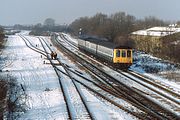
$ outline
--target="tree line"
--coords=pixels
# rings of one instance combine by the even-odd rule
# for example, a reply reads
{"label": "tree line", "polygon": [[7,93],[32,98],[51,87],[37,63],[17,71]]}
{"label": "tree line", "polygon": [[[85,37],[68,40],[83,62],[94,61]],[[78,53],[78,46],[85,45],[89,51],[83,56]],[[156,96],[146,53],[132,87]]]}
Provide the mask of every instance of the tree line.
{"label": "tree line", "polygon": [[167,26],[169,23],[152,16],[146,17],[143,19],[138,19],[134,16],[127,14],[124,12],[117,12],[117,13],[109,15],[109,16],[105,14],[99,13],[91,17],[82,17],[77,19],[69,25],[71,32],[72,33],[76,35],[77,35],[80,33],[82,35],[99,36],[100,37],[107,38],[109,41],[117,43],[121,43],[125,42],[130,39],[129,36],[130,33],[133,32],[137,30],[145,29],[156,26]]}
{"label": "tree line", "polygon": [[[167,27],[170,23],[169,21],[165,21],[157,18],[153,16],[146,17],[142,19],[138,19],[134,16],[127,14],[124,12],[117,12],[117,13],[109,15],[98,13],[95,15],[91,17],[82,17],[77,19],[69,25],[70,31],[72,34],[77,35],[97,36],[101,38],[105,38],[112,42],[122,45],[126,45],[135,48],[139,45],[135,45],[134,41],[130,35],[134,31],[146,29],[157,26]],[[162,58],[167,60],[168,59],[172,61],[179,62],[180,62],[180,56],[176,55],[180,53],[180,33],[176,33],[178,34],[173,34],[168,36],[162,37],[160,40],[163,47],[158,50],[158,53],[154,54]],[[180,21],[177,21],[177,27],[180,27]],[[145,44],[142,46],[147,46],[150,44]],[[156,50],[154,49],[152,53],[153,54]],[[147,39],[146,41],[151,44]]]}
{"label": "tree line", "polygon": [[4,38],[5,37],[4,32],[4,30],[1,26],[0,29],[0,40]]}
{"label": "tree line", "polygon": [[180,51],[180,33],[174,33],[176,34],[172,34],[161,38],[163,48],[162,49],[160,52],[161,55],[163,56],[160,56],[166,59],[170,59],[168,60],[174,61],[180,63],[180,55],[179,57]]}
{"label": "tree line", "polygon": [[[50,18],[46,19],[43,24],[39,23],[35,25],[28,26],[16,25],[13,27],[16,29],[24,29],[31,30],[30,34],[35,35],[49,35],[50,32],[67,32],[73,34],[71,35],[80,36],[78,35],[85,36],[91,36],[100,38],[104,38],[108,40],[117,44],[130,46],[131,47],[136,48],[136,46],[134,42],[130,36],[131,33],[138,30],[147,29],[156,26],[167,26],[171,23],[169,21],[165,21],[160,19],[153,16],[149,16],[144,18],[138,19],[135,16],[127,14],[124,12],[119,12],[109,15],[107,15],[102,13],[98,13],[93,16],[89,17],[81,17],[73,21],[71,24],[67,25],[66,24],[62,25],[58,25],[56,24],[54,19]],[[167,47],[174,50],[172,50],[168,51],[168,55],[165,47],[162,49],[158,50],[158,54],[159,53],[166,57],[167,56],[169,57],[178,52],[179,49],[176,44],[169,43],[166,39],[168,38],[163,38],[163,46],[169,46]],[[180,20],[176,23],[180,25]],[[179,38],[174,38],[177,39]]]}
{"label": "tree line", "polygon": [[69,25],[63,24],[65,25],[59,25],[55,24],[55,20],[51,18],[47,18],[44,22],[43,24],[39,23],[35,25],[29,26],[15,25],[14,28],[17,29],[27,29],[33,31],[29,34],[37,35],[41,35],[48,31],[55,32],[69,32],[74,35],[78,36],[81,32],[81,35],[96,36],[100,37],[101,38],[105,38],[112,42],[121,44],[124,43],[130,43],[128,42],[132,40],[129,38],[129,34],[137,30],[145,29],[156,26],[166,26],[170,23],[169,22],[161,20],[157,18],[152,16],[146,17],[143,19],[137,19],[135,16],[127,14],[124,12],[119,12],[109,15],[107,15],[102,13],[98,13],[91,17],[81,17],[75,20],[70,24]]}

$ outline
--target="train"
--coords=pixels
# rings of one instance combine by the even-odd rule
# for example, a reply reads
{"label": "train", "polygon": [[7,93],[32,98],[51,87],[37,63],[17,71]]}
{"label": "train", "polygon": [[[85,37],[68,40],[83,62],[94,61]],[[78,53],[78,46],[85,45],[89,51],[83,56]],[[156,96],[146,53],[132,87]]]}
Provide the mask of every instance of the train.
{"label": "train", "polygon": [[85,38],[79,37],[78,40],[78,46],[79,50],[80,50],[93,55],[95,57],[101,60],[102,61],[104,61],[109,64],[116,68],[125,69],[127,69],[132,65],[133,61],[133,51],[131,47],[125,46],[121,46],[105,40],[102,40],[94,38],[89,37]]}

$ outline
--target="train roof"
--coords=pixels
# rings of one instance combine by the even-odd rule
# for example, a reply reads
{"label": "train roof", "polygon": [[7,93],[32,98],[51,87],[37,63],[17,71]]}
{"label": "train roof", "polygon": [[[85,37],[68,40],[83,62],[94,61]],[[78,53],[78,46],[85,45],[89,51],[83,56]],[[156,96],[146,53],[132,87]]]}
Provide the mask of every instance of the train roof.
{"label": "train roof", "polygon": [[115,49],[132,49],[130,47],[126,46],[117,45],[117,44],[104,40],[97,39],[93,38],[85,38],[80,40],[83,40],[88,41],[92,43],[98,44],[99,45],[104,46],[108,48]]}
{"label": "train roof", "polygon": [[108,48],[115,49],[132,49],[130,47],[126,46],[119,45],[108,41],[104,41],[97,43],[102,46],[104,46]]}
{"label": "train roof", "polygon": [[104,38],[102,38],[95,36],[82,35],[78,37],[81,39],[88,40],[95,40],[102,41],[100,40],[104,41],[108,41],[108,39]]}

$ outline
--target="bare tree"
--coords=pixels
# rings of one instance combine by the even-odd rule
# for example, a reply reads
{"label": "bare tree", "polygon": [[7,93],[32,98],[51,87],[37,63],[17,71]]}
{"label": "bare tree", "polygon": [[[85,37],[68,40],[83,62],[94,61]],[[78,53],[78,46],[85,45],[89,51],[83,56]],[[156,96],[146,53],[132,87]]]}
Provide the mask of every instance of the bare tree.
{"label": "bare tree", "polygon": [[[97,13],[97,14],[91,17],[82,17],[78,19],[75,20],[70,26],[71,30],[77,34],[80,28],[81,28],[81,33],[88,35],[95,36],[93,35],[106,38],[110,41],[114,42],[118,42],[119,40],[120,44],[125,38],[129,39],[128,38],[127,36],[132,32],[138,30],[147,28],[151,26],[152,27],[158,25],[165,25],[165,22],[156,18],[151,16],[141,20],[136,20],[136,18],[134,16],[127,14],[124,12],[118,12],[109,16],[106,15],[101,13]],[[121,42],[120,39],[123,39]]]}
{"label": "bare tree", "polygon": [[0,28],[0,40],[5,37],[4,32],[4,30],[1,26]]}
{"label": "bare tree", "polygon": [[56,26],[55,25],[55,20],[51,18],[47,18],[44,22],[44,25],[50,27]]}

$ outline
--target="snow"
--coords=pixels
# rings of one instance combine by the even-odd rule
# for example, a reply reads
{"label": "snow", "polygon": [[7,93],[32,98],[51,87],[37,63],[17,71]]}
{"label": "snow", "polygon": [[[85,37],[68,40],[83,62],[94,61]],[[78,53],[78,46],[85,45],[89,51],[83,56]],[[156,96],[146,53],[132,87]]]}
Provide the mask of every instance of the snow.
{"label": "snow", "polygon": [[[94,113],[95,118],[97,118],[99,120],[103,120],[112,119],[112,116],[114,119],[118,119],[122,120],[122,118],[130,120],[132,119],[136,119],[134,117],[127,115],[127,113],[123,111],[118,109],[118,111],[116,110],[114,110],[113,106],[110,107],[100,101],[94,96],[91,95],[83,86],[81,89],[84,94],[84,97],[85,95],[88,102],[88,106],[92,106],[90,108],[93,115]],[[69,66],[69,68],[70,68],[76,71],[81,71],[81,73],[85,76],[90,79],[93,79],[83,71],[78,68],[77,67],[70,59],[65,56],[60,52],[59,53],[57,49],[53,49],[58,52],[58,57],[64,65],[65,64]],[[80,78],[75,75],[73,75],[73,78],[77,78],[77,80],[82,81],[84,80],[80,80],[83,78]],[[70,36],[69,39],[72,39]],[[48,39],[45,40],[48,41]],[[94,107],[97,106],[99,107]],[[75,40],[74,38],[73,40]],[[103,113],[103,117],[102,115]],[[67,82],[67,79],[66,80]]]}
{"label": "snow", "polygon": [[[2,72],[0,72],[0,75],[5,75],[9,74],[17,79],[18,84],[23,86],[24,89],[27,96],[21,100],[25,102],[26,106],[24,113],[20,113],[18,119],[23,120],[35,119],[60,120],[64,120],[68,119],[68,115],[64,99],[59,83],[59,79],[56,74],[53,68],[49,63],[50,63],[45,57],[41,57],[41,54],[34,51],[27,47],[22,39],[18,35],[9,36],[8,40],[6,44],[6,47],[1,56],[2,58],[6,58],[6,63],[9,63],[5,66],[1,65],[4,66]],[[131,120],[136,118],[112,105],[107,104],[88,91],[83,87],[79,85],[83,94],[83,95],[88,102],[88,106],[90,106],[92,114],[99,120],[112,119],[122,120],[125,119]],[[84,76],[88,76],[85,72],[81,70],[67,57],[55,48],[53,46],[52,49],[58,51],[58,57],[63,63],[68,65],[71,68],[84,74]],[[19,33],[27,36],[24,36],[31,41],[33,45],[38,45],[37,47],[43,50],[42,46],[41,46],[38,38],[28,35],[29,31],[23,31],[23,33]],[[68,95],[74,95],[74,89],[71,82],[68,78],[61,74],[61,80],[65,83],[67,92],[67,94],[69,89],[72,92]],[[76,96],[71,96],[71,100],[77,102]],[[46,41],[50,42],[49,38],[43,37]],[[80,112],[83,108],[78,108]],[[45,60],[47,64],[43,64]],[[77,114],[80,115],[84,113]],[[15,113],[18,114],[18,112]]]}
{"label": "snow", "polygon": [[[159,83],[168,87],[172,88],[175,92],[180,93],[180,69],[176,67],[176,64],[171,63],[167,61],[165,61],[161,59],[154,57],[151,55],[141,52],[135,52],[134,55],[134,60],[135,60],[133,64],[130,68],[132,70],[142,74],[157,81]],[[178,76],[173,76],[171,79],[167,77],[164,77],[162,76],[166,74],[168,75],[175,74]]]}
{"label": "snow", "polygon": [[[178,81],[171,81],[167,79],[159,77],[160,76],[156,76],[152,74],[149,74],[145,73],[144,75],[148,76],[148,77],[159,81],[159,82],[167,87],[168,87],[174,90],[175,92],[180,93],[180,82]],[[180,74],[180,70],[179,73],[177,74]]]}
{"label": "snow", "polygon": [[[12,64],[7,67],[2,71],[7,71],[8,69],[8,73],[17,78],[18,83],[23,85],[26,91],[27,96],[26,103],[28,107],[26,108],[26,112],[20,117],[17,119],[66,119],[68,118],[65,102],[64,102],[62,93],[59,87],[59,86],[56,75],[51,65],[44,65],[43,62],[44,59],[40,57],[40,54],[33,51],[27,47],[26,46],[24,42],[20,37],[15,35],[16,36],[11,36],[8,40],[6,49],[4,50],[3,55],[7,55],[12,57],[9,58],[12,62],[13,60]],[[48,87],[49,91],[46,91]],[[37,40],[35,39],[34,43]]]}
{"label": "snow", "polygon": [[[13,35],[8,38],[5,49],[2,53],[1,58],[6,59],[6,63],[0,62],[1,70],[0,75],[5,75],[9,74],[13,76],[17,79],[19,85],[21,84],[25,89],[27,96],[24,100],[27,106],[26,111],[17,119],[28,119],[42,119],[59,120],[68,119],[68,115],[66,106],[62,92],[59,83],[59,79],[56,74],[53,68],[49,63],[51,63],[45,57],[41,57],[41,54],[35,52],[26,46],[23,40],[18,35]],[[130,69],[145,75],[148,77],[155,79],[160,83],[172,89],[178,93],[180,93],[180,84],[179,80],[169,79],[165,78],[159,75],[168,73],[170,70],[180,76],[180,70],[173,64],[167,62],[160,59],[144,53],[140,52],[136,52],[134,55],[135,62]],[[88,106],[90,106],[90,110],[94,117],[99,120],[117,119],[118,120],[131,120],[136,118],[132,116],[120,109],[103,100],[95,95],[79,84],[77,83],[78,86],[83,95],[85,100],[88,102]],[[74,114],[82,115],[84,114],[79,112],[83,110],[80,104],[74,88],[70,79],[61,73],[61,81],[65,84],[66,92],[69,96],[69,100],[72,109],[75,105],[76,107],[73,111]],[[89,74],[85,71],[81,69],[70,59],[62,53],[56,48],[52,46],[51,48],[58,53],[58,58],[71,69],[80,73],[87,78],[93,80]],[[44,50],[38,38],[41,38],[48,42],[48,44],[52,44],[49,37],[36,37],[28,35],[29,31],[24,31],[19,34],[25,35],[25,37],[31,41],[31,43],[39,49]],[[122,76],[107,67],[103,67],[107,72],[115,77],[120,78],[121,81],[131,86],[135,86],[147,91],[147,90],[141,87],[133,82],[121,77]],[[69,35],[63,33],[67,39],[72,41],[73,43],[77,45],[77,39],[73,38]],[[119,104],[120,103],[128,108],[132,108],[132,106],[123,100],[119,100]],[[76,75],[72,74],[73,78],[75,78],[80,81],[85,82],[84,80]],[[65,72],[65,70],[60,66],[57,67]],[[154,30],[159,30],[158,28],[154,28]],[[78,51],[71,49],[75,52]]]}
{"label": "snow", "polygon": [[[153,78],[157,80],[161,83],[171,87],[174,88],[175,91],[179,91],[178,88],[180,88],[180,73],[180,69],[176,67],[176,64],[174,64],[168,61],[165,61],[159,58],[153,56],[149,54],[147,54],[143,52],[135,51],[133,54],[134,59],[133,57],[134,62],[132,66],[129,68],[132,70],[145,75],[153,79]],[[159,76],[160,73],[164,73],[164,74],[169,72],[171,71],[173,73],[177,73],[179,76],[177,76],[177,78],[178,80],[171,80],[164,78],[163,78]],[[155,28],[150,28],[150,30],[164,30],[167,28],[165,27],[153,27]],[[114,71],[110,70],[112,69],[104,68],[108,73],[113,73]],[[74,41],[74,40],[78,41],[70,36],[69,35],[68,39]],[[174,28],[175,30],[180,31],[180,28]],[[64,33],[62,33],[65,35],[68,35]],[[176,79],[176,77],[174,78],[175,79]],[[158,72],[159,74],[157,74]]]}
{"label": "snow", "polygon": [[28,92],[29,99],[27,99],[27,103],[29,108],[25,114],[18,119],[67,119],[66,111],[63,110],[66,108],[66,107],[64,103],[62,104],[60,104],[60,101],[64,101],[63,96],[61,96],[59,95],[60,91],[59,89],[54,89],[51,91],[38,91],[40,90]]}
{"label": "snow", "polygon": [[63,33],[62,33],[68,40],[72,40],[70,41],[77,45],[78,43],[77,39],[71,37],[71,35]]}
{"label": "snow", "polygon": [[[154,80],[153,82],[155,82],[159,84],[167,87],[174,91],[175,93],[179,94],[180,92],[180,71],[176,66],[177,65],[168,61],[165,61],[161,59],[154,57],[151,55],[136,51],[133,55],[134,57],[134,62],[130,69],[146,76]],[[120,81],[129,86],[131,86],[139,89],[148,93],[148,90],[139,85],[138,84],[131,81],[126,78],[123,77],[111,69],[107,67],[103,67],[104,71],[105,71],[112,76],[113,76],[118,79],[119,78],[121,78]],[[174,108],[171,108],[174,106],[169,106],[169,104],[160,101],[162,99],[158,100],[154,98],[153,98],[155,102],[156,102],[167,108],[171,110],[174,109],[175,112],[178,113]],[[170,72],[174,74],[175,72],[177,76],[171,79],[163,78],[165,77],[160,76],[160,74],[165,74],[169,72]],[[179,101],[178,98],[173,98],[177,101]],[[149,94],[155,94],[151,92],[150,92]],[[159,91],[159,89],[155,89],[158,91]],[[163,93],[166,95],[169,95],[165,93]],[[147,85],[149,86],[148,83]]]}
{"label": "snow", "polygon": [[153,36],[160,36],[158,37],[163,36],[165,36],[176,33],[180,32],[180,28],[172,27],[154,27],[144,30],[139,30],[131,33],[134,35],[145,35],[148,36],[146,35]]}
{"label": "snow", "polygon": [[177,69],[174,67],[176,66],[171,63],[167,61],[164,61],[158,58],[152,56],[152,55],[144,53],[144,52],[135,51],[133,54],[133,58],[134,62],[132,66],[131,67],[132,70],[139,70],[138,72],[144,73],[147,72],[152,72],[154,73],[167,70],[172,70]]}

